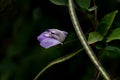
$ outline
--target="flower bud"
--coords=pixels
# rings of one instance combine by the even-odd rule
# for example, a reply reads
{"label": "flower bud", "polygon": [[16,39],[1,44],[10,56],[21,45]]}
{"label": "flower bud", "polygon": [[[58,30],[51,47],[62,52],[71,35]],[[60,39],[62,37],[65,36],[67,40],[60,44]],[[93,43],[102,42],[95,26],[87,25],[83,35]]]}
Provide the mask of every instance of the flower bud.
{"label": "flower bud", "polygon": [[65,40],[65,36],[66,37],[68,33],[66,31],[62,31],[57,29],[49,29],[40,34],[37,38],[40,43],[41,46],[45,48],[46,48],[46,49],[59,44],[63,44],[61,43]]}

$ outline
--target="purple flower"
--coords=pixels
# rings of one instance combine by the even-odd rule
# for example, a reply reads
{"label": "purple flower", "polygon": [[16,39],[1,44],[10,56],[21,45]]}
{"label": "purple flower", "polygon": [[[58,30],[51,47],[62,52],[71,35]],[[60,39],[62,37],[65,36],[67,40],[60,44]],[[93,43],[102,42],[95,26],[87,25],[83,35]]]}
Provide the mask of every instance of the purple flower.
{"label": "purple flower", "polygon": [[57,29],[49,29],[40,34],[37,38],[40,43],[41,46],[45,48],[46,48],[46,49],[59,44],[63,44],[61,43],[65,40],[65,36],[66,37],[68,33],[66,31],[62,31]]}

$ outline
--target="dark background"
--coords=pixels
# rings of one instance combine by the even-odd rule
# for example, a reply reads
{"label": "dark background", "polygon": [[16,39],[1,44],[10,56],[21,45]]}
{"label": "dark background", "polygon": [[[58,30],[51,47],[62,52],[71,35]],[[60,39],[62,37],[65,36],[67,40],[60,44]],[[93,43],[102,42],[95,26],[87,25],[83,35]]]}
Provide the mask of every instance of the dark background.
{"label": "dark background", "polygon": [[[48,0],[1,0],[0,3],[0,80],[32,80],[43,67],[53,60],[67,54],[69,54],[81,48],[81,45],[74,31],[74,29],[71,22],[68,11],[67,6],[58,6],[53,4]],[[94,66],[89,59],[85,52],[82,52],[71,59],[62,63],[53,66],[43,73],[43,74],[40,78],[40,80],[93,80],[94,76],[94,70],[95,72]],[[68,32],[68,35],[65,41],[67,43],[63,45],[58,45],[49,49],[45,49],[40,46],[38,41],[37,40],[37,36],[41,33],[47,29],[51,29],[49,28],[54,28],[66,31]],[[96,0],[96,3],[98,7],[98,20],[102,20],[100,19],[106,14],[110,12],[115,10],[119,10],[119,4],[120,2],[115,0]],[[111,75],[115,77],[119,76],[119,72],[117,72],[119,67],[119,58],[117,59],[105,59],[104,63],[103,63],[106,69],[111,71],[115,75]],[[85,14],[78,10],[77,14],[81,24],[85,33],[88,32],[92,25],[89,19],[86,19],[86,18]],[[119,27],[120,27],[120,14],[118,13],[113,24],[112,28]],[[119,42],[118,40],[116,44],[116,42],[110,43],[110,44],[119,46]]]}

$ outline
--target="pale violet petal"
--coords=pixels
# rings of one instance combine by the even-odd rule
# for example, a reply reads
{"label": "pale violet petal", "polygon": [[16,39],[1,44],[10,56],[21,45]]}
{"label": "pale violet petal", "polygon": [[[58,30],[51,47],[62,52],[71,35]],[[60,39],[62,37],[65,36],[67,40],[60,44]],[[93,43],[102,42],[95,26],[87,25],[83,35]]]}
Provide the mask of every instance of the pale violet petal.
{"label": "pale violet petal", "polygon": [[64,31],[61,32],[65,33],[63,34],[67,36],[68,32]]}
{"label": "pale violet petal", "polygon": [[[49,36],[50,34],[51,33],[46,31],[42,33],[37,37],[38,42],[39,41],[40,41],[47,37],[51,37]],[[46,37],[46,35],[47,35],[47,36]]]}
{"label": "pale violet petal", "polygon": [[46,48],[46,49],[56,45],[61,44],[61,42],[55,39],[51,38],[44,38],[41,42],[40,40],[40,45],[45,48]]}

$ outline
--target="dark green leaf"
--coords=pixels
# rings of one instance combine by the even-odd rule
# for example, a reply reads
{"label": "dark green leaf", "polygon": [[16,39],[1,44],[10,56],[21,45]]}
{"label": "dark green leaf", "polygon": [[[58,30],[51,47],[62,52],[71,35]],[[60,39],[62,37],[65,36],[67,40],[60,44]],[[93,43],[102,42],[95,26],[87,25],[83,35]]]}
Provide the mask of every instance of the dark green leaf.
{"label": "dark green leaf", "polygon": [[120,28],[117,28],[111,32],[111,34],[107,37],[107,41],[105,42],[109,42],[113,40],[119,39],[120,41]]}
{"label": "dark green leaf", "polygon": [[97,31],[98,32],[104,36],[106,35],[112,24],[116,14],[118,11],[116,11],[118,10],[114,11],[106,15],[102,18],[102,20],[98,26]]}
{"label": "dark green leaf", "polygon": [[102,41],[103,40],[103,36],[97,32],[91,32],[89,35],[88,39],[88,43],[91,44],[96,43],[94,42]]}
{"label": "dark green leaf", "polygon": [[120,58],[120,48],[113,46],[106,46],[102,54],[102,58]]}
{"label": "dark green leaf", "polygon": [[68,0],[50,0],[53,4],[65,6],[67,6],[68,2]]}
{"label": "dark green leaf", "polygon": [[89,8],[91,0],[75,0],[80,7],[87,10]]}

